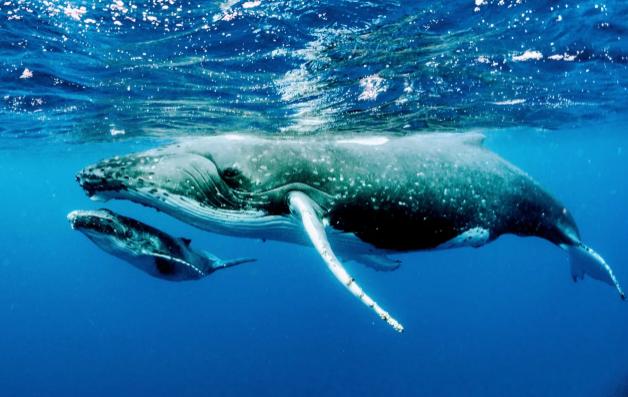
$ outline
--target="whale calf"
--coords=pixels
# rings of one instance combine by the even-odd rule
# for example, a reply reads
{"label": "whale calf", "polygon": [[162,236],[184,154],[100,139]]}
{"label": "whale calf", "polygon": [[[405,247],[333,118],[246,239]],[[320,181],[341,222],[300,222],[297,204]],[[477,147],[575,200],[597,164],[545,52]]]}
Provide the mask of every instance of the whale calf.
{"label": "whale calf", "polygon": [[586,275],[612,285],[623,299],[623,293],[611,269],[601,256],[583,243],[573,217],[567,209],[524,172],[484,147],[482,134],[457,134],[435,133],[398,137],[328,136],[279,138],[232,134],[190,139],[144,152],[111,158],[85,168],[77,174],[77,181],[92,199],[125,199],[152,207],[205,230],[229,235],[277,240],[314,246],[329,269],[346,288],[398,331],[404,328],[363,291],[343,266],[343,261],[352,260],[393,269],[398,265],[386,255],[403,252],[471,246],[479,247],[505,234],[541,237],[569,252],[572,279],[579,280]]}
{"label": "whale calf", "polygon": [[67,215],[72,228],[81,232],[103,250],[132,264],[139,269],[148,274],[157,278],[172,281],[198,280],[209,275],[215,271],[243,263],[255,261],[247,258],[224,261],[208,253],[201,253],[194,250],[190,247],[191,240],[183,238],[174,238],[155,228],[128,217],[123,216],[106,209],[98,210],[76,210]]}

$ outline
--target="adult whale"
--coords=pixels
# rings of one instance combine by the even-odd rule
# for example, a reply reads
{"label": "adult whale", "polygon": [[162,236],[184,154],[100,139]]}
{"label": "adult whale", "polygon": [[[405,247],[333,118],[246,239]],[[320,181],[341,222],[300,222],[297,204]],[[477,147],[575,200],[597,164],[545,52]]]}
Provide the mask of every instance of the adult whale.
{"label": "adult whale", "polygon": [[185,140],[141,153],[111,158],[85,168],[76,177],[87,194],[94,199],[127,199],[156,208],[195,226],[214,232],[313,245],[336,277],[354,294],[400,332],[404,328],[366,295],[344,268],[340,259],[395,265],[384,255],[389,253],[483,245],[506,233],[541,237],[569,251],[573,281],[583,278],[585,274],[614,286],[623,299],[623,293],[611,269],[599,255],[581,242],[577,227],[569,211],[522,171],[482,146],[483,136],[478,134],[445,134],[439,133],[397,137],[324,136],[296,138],[267,138],[244,135],[223,135]]}

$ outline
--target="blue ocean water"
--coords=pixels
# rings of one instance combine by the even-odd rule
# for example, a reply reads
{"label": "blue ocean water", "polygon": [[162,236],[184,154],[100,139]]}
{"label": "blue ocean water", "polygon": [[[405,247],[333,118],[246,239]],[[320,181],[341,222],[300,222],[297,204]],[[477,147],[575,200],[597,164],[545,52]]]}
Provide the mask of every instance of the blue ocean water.
{"label": "blue ocean water", "polygon": [[[175,138],[235,131],[273,135],[359,133],[394,134],[479,130],[487,134],[487,146],[529,173],[573,211],[585,241],[606,257],[622,284],[628,285],[628,59],[626,2],[461,1],[443,2],[293,1],[53,1],[6,0],[0,3],[0,312],[0,396],[205,396],[363,395],[488,396],[628,396],[628,307],[608,286],[589,280],[573,284],[564,252],[540,239],[506,236],[483,248],[404,254],[398,271],[382,274],[354,264],[350,268],[366,290],[407,327],[400,336],[372,315],[331,278],[314,250],[288,244],[235,239],[203,232],[152,210],[124,202],[97,203],[89,201],[73,178],[79,169],[102,158],[150,148]],[[65,215],[72,210],[102,206],[139,219],[223,257],[255,256],[259,262],[230,269],[197,282],[170,283],[148,277],[126,263],[103,252],[69,226]]]}

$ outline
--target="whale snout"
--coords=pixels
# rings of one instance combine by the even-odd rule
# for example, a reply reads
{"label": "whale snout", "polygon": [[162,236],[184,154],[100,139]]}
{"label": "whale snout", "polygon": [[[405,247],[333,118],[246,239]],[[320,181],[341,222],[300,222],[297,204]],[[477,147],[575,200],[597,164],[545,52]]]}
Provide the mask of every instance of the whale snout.
{"label": "whale snout", "polygon": [[83,228],[92,226],[97,223],[107,219],[110,212],[104,209],[94,211],[90,210],[75,210],[71,212],[66,216],[70,224],[73,229]]}
{"label": "whale snout", "polygon": [[77,173],[75,178],[88,197],[92,198],[97,191],[104,181],[105,183],[104,177],[96,177],[91,169],[85,169]]}
{"label": "whale snout", "polygon": [[[172,151],[151,151],[110,158],[86,167],[76,174],[76,180],[91,200],[105,201],[111,199],[125,199],[159,209],[165,206],[180,207],[180,201],[185,200],[193,205],[225,208],[232,207],[239,209],[238,197],[234,196],[230,186],[224,181],[216,165],[211,159],[193,153],[179,152],[174,147]],[[235,173],[234,179],[240,175]]]}
{"label": "whale snout", "polygon": [[125,229],[121,221],[118,216],[109,210],[105,209],[101,209],[97,210],[75,210],[66,215],[72,229],[80,231],[89,234],[117,235],[121,236],[125,234]]}
{"label": "whale snout", "polygon": [[93,212],[81,210],[75,210],[66,215],[72,229],[75,230],[91,229],[97,218],[93,213]]}
{"label": "whale snout", "polygon": [[80,215],[80,212],[75,210],[75,211],[70,212],[66,217],[69,222],[72,229],[76,229],[76,222]]}
{"label": "whale snout", "polygon": [[124,179],[124,175],[119,167],[112,163],[112,160],[107,160],[95,165],[89,166],[83,169],[76,174],[76,180],[87,195],[89,197],[94,200],[106,200],[109,194],[122,191],[127,189]]}

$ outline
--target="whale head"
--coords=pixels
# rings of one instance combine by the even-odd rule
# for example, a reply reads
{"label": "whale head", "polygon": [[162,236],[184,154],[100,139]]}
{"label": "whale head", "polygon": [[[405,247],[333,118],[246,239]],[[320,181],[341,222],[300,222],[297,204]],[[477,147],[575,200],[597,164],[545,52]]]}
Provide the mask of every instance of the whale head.
{"label": "whale head", "polygon": [[114,199],[129,200],[168,213],[183,221],[204,229],[223,232],[225,227],[239,228],[268,227],[268,223],[288,213],[289,209],[285,199],[286,190],[295,185],[285,177],[298,177],[286,171],[284,167],[272,167],[272,154],[266,153],[267,146],[260,144],[256,137],[213,136],[175,144],[144,152],[110,158],[86,167],[77,174],[76,179],[90,199],[103,201]]}
{"label": "whale head", "polygon": [[[211,204],[227,208],[231,202],[231,195],[228,187],[224,184],[217,168],[211,159],[192,154],[163,149],[125,156],[117,156],[87,167],[82,170],[77,174],[76,179],[89,197],[93,199],[105,201],[111,199],[133,199],[139,202],[143,196],[146,201],[155,200],[167,201],[170,195],[184,197],[198,201],[200,205]],[[207,194],[211,191],[216,194]]]}
{"label": "whale head", "polygon": [[137,235],[132,226],[127,223],[125,218],[118,215],[107,209],[101,209],[97,210],[75,210],[66,215],[72,229],[82,233],[99,247],[109,253],[119,256],[133,256],[136,244]]}
{"label": "whale head", "polygon": [[122,240],[130,237],[130,230],[118,216],[110,210],[104,209],[98,210],[77,210],[70,212],[67,216],[68,221],[73,229],[80,231],[89,237],[99,238],[106,237],[110,239]]}

